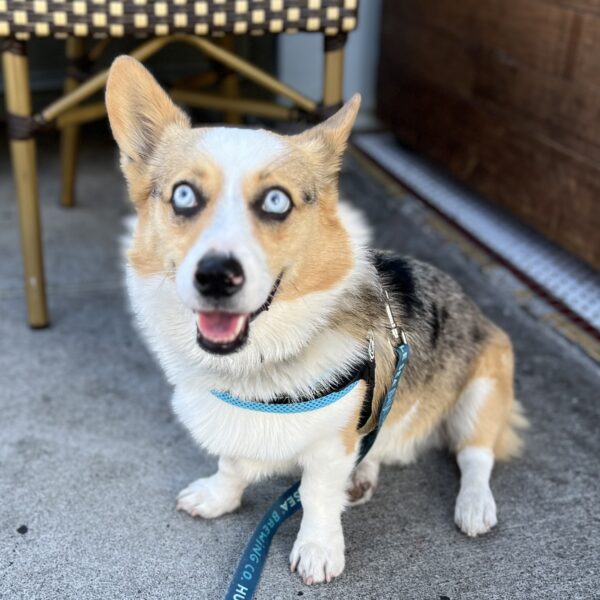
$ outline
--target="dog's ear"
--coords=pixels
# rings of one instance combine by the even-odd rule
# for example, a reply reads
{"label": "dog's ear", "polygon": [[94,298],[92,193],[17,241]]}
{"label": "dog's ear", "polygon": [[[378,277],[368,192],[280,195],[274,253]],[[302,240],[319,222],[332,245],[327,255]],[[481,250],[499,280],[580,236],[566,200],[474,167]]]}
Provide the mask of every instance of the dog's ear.
{"label": "dog's ear", "polygon": [[106,105],[111,128],[124,159],[137,164],[138,168],[151,156],[156,145],[167,128],[174,126],[188,128],[190,124],[188,117],[176,106],[150,73],[140,62],[128,56],[121,56],[114,61],[110,69],[106,89]]}
{"label": "dog's ear", "polygon": [[325,121],[295,137],[304,149],[315,156],[319,163],[325,177],[330,178],[334,176],[339,172],[343,155],[361,104],[361,94],[356,94],[334,114]]}

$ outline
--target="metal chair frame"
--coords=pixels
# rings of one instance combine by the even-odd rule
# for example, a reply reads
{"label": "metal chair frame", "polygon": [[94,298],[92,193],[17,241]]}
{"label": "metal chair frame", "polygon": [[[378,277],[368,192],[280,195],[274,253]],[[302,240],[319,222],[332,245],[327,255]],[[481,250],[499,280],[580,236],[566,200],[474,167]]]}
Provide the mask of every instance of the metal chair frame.
{"label": "metal chair frame", "polygon": [[[107,79],[107,69],[86,78],[87,67],[95,62],[104,51],[111,39],[102,39],[86,54],[84,38],[68,37],[66,41],[66,54],[69,66],[64,85],[64,95],[33,115],[26,41],[8,37],[3,43],[2,54],[5,88],[5,98],[13,173],[17,194],[28,318],[31,328],[42,328],[49,324],[46,296],[36,162],[36,135],[50,124],[60,129],[61,203],[63,207],[73,207],[78,140],[81,124],[104,117],[106,110],[103,102],[85,102],[94,94],[102,89]],[[133,50],[129,55],[143,62],[169,44],[180,42],[193,46],[210,59],[225,68],[220,94],[176,87],[169,91],[176,101],[191,107],[224,110],[228,122],[239,122],[241,113],[279,120],[295,120],[303,116],[315,119],[323,118],[339,107],[342,101],[344,50],[347,34],[339,33],[335,35],[324,35],[324,73],[322,103],[317,103],[234,53],[232,36],[210,39],[189,34],[178,34],[148,39]],[[238,76],[243,76],[269,91],[291,101],[291,107],[267,101],[240,98],[238,92]],[[205,77],[207,83],[219,81],[214,73]]]}

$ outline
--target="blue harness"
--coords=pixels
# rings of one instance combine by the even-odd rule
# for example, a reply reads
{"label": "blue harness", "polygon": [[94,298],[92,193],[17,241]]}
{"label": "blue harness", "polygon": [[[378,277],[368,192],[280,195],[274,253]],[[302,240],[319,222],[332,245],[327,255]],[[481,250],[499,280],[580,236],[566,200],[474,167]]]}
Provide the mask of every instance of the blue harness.
{"label": "blue harness", "polygon": [[302,401],[285,403],[280,402],[274,403],[255,402],[242,400],[233,396],[227,392],[216,390],[211,390],[212,394],[219,399],[235,407],[262,412],[276,414],[290,414],[306,412],[323,408],[335,402],[343,397],[353,390],[358,384],[360,380],[356,379],[342,389],[326,394],[326,395]]}
{"label": "blue harness", "polygon": [[[250,600],[254,595],[262,573],[273,537],[281,525],[301,508],[301,504],[298,481],[279,497],[270,507],[252,534],[242,555],[225,596],[225,600]],[[281,402],[269,403],[245,401],[234,397],[226,392],[211,390],[212,394],[221,400],[239,408],[279,414],[290,414],[314,410],[328,406],[351,392],[362,378],[367,381],[367,398],[369,406],[368,414],[360,416],[363,422],[370,416],[374,383],[375,363],[373,343],[371,338],[369,345],[369,366],[344,387],[322,396],[299,402]],[[388,298],[386,309],[392,325],[392,335],[398,344],[395,348],[396,356],[396,367],[389,387],[380,405],[375,427],[369,433],[362,437],[356,464],[358,465],[372,447],[391,409],[400,379],[408,362],[409,347],[403,332],[399,332],[392,316]]]}

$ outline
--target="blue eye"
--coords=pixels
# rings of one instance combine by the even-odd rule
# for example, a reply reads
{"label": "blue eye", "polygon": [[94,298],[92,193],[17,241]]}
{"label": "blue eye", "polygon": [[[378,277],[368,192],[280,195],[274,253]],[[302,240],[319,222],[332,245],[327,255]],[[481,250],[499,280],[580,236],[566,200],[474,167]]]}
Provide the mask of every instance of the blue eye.
{"label": "blue eye", "polygon": [[261,207],[262,211],[274,216],[284,216],[289,212],[292,206],[292,202],[289,196],[281,189],[274,188],[268,191],[264,197]]}
{"label": "blue eye", "polygon": [[204,206],[205,202],[204,197],[193,185],[183,182],[175,186],[172,193],[171,202],[174,211],[177,215],[192,216]]}
{"label": "blue eye", "polygon": [[185,209],[193,208],[197,203],[196,194],[189,184],[180,184],[173,190],[172,203],[176,208]]}

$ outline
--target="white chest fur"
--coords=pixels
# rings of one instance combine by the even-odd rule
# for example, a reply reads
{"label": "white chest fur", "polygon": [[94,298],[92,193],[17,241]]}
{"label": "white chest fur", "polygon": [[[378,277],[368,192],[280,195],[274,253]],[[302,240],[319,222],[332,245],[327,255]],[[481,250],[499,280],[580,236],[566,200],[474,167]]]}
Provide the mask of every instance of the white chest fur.
{"label": "white chest fur", "polygon": [[232,406],[205,391],[200,393],[183,386],[177,386],[173,398],[173,406],[176,413],[198,443],[211,453],[221,456],[238,457],[255,461],[277,463],[293,461],[321,440],[333,436],[347,426],[364,394],[364,386],[358,386],[343,398],[326,407],[304,413],[284,414],[265,413]]}
{"label": "white chest fur", "polygon": [[173,408],[180,419],[200,445],[213,454],[270,463],[292,462],[318,441],[332,438],[347,425],[363,399],[364,386],[360,385],[347,395],[327,407],[305,413],[275,414],[249,410],[232,406],[212,394],[211,389],[224,390],[245,400],[268,397],[283,393],[309,393],[315,382],[331,380],[332,374],[339,371],[340,365],[358,362],[366,351],[366,340],[355,341],[348,334],[325,329],[323,333],[314,333],[316,323],[312,322],[310,344],[303,337],[311,315],[326,315],[328,304],[335,305],[336,295],[306,297],[296,306],[273,305],[266,320],[260,318],[252,325],[251,344],[241,352],[225,357],[213,357],[200,350],[195,341],[195,323],[192,315],[181,307],[172,281],[156,278],[141,278],[129,269],[127,281],[131,300],[138,322],[150,348],[155,352],[170,382],[174,385]]}

